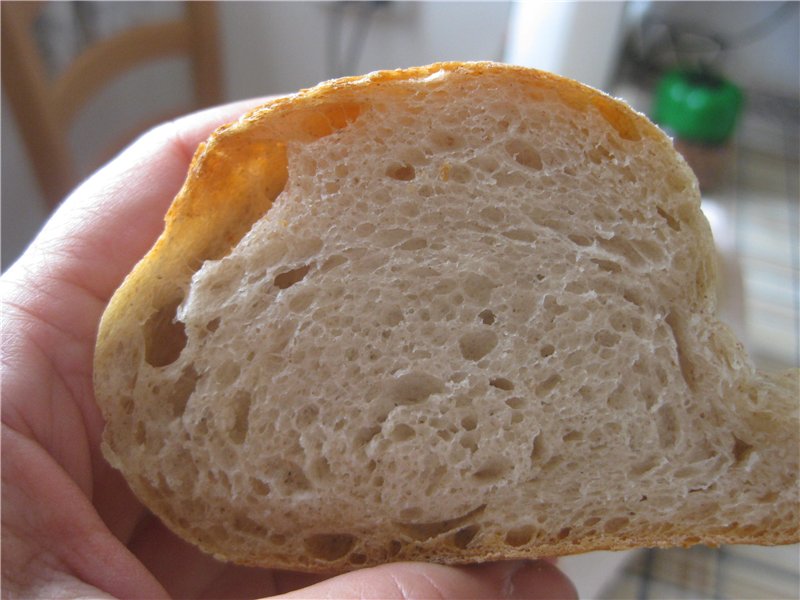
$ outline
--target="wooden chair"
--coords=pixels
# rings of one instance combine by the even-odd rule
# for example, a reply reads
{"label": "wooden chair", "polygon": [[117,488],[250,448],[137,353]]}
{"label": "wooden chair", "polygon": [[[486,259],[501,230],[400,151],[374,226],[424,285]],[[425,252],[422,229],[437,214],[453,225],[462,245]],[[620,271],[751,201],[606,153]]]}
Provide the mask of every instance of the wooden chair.
{"label": "wooden chair", "polygon": [[[50,78],[33,34],[33,25],[45,3],[4,1],[0,6],[2,13],[2,85],[14,113],[36,177],[46,200],[52,209],[79,181],[67,141],[73,119],[84,104],[106,84],[127,71],[148,61],[182,55],[189,58],[194,86],[195,107],[182,107],[181,111],[217,104],[221,98],[221,78],[216,11],[213,2],[185,2],[182,18],[171,21],[140,25],[100,40],[84,49],[56,78]],[[144,127],[130,132],[140,133]]]}

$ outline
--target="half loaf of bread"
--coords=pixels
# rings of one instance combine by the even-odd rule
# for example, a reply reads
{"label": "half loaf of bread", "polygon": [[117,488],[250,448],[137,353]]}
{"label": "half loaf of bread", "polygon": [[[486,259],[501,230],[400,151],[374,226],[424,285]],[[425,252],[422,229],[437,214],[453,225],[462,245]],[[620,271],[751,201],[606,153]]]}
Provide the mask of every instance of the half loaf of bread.
{"label": "half loaf of bread", "polygon": [[165,232],[111,300],[101,324],[95,362],[96,397],[107,421],[103,452],[145,504],[179,534],[220,558],[246,564],[316,571],[342,570],[394,560],[429,560],[449,563],[568,554],[597,549],[725,543],[779,544],[798,541],[798,374],[767,375],[757,371],[728,329],[715,318],[713,240],[701,211],[696,179],[662,132],[623,103],[575,82],[537,71],[489,63],[447,63],[331,81],[265,105],[214,134],[196,153],[188,178],[167,215]]}

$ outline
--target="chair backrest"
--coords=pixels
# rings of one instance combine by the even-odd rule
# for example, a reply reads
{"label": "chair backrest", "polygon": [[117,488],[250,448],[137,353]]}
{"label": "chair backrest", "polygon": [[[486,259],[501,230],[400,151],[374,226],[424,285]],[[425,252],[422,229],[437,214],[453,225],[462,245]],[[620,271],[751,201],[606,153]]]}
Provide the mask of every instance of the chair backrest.
{"label": "chair backrest", "polygon": [[[55,78],[49,76],[44,59],[34,36],[34,24],[45,2],[4,2],[0,4],[2,12],[2,83],[28,152],[32,167],[46,201],[54,207],[79,181],[69,147],[68,136],[73,120],[85,103],[106,85],[129,70],[144,63],[173,56],[187,56],[191,66],[196,108],[219,103],[222,93],[216,10],[213,2],[184,2],[182,17],[175,20],[139,25],[102,39],[88,46]],[[140,133],[141,129],[131,129],[132,135]]]}

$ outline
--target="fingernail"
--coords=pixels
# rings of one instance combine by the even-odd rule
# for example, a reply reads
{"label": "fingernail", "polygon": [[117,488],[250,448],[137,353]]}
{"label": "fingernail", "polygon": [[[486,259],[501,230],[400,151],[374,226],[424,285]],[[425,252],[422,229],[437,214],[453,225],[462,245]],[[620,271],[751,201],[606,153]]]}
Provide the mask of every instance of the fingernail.
{"label": "fingernail", "polygon": [[531,600],[553,600],[562,599],[577,600],[578,596],[575,588],[571,581],[556,567],[550,561],[542,560],[523,561],[521,565],[517,566],[510,570],[506,588],[507,593],[506,598],[515,598]]}
{"label": "fingernail", "polygon": [[503,598],[516,598],[515,591],[514,579],[518,572],[526,568],[531,561],[525,560],[516,560],[507,562],[503,585]]}

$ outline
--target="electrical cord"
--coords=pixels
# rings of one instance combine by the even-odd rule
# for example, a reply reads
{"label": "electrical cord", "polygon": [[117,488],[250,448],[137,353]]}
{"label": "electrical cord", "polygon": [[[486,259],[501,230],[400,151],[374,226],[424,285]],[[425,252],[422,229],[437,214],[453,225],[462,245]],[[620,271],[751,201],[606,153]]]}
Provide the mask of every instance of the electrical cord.
{"label": "electrical cord", "polygon": [[659,72],[678,64],[688,65],[693,63],[700,69],[713,69],[728,51],[746,46],[767,37],[786,22],[791,13],[799,9],[800,4],[793,1],[785,1],[764,18],[732,34],[723,34],[696,23],[665,19],[651,15],[646,16],[629,38],[626,50],[628,55],[638,67]]}
{"label": "electrical cord", "polygon": [[726,38],[722,38],[722,50],[728,50],[745,46],[764,38],[784,23],[787,19],[791,12],[796,11],[800,5],[795,1],[786,1],[781,3],[775,11],[763,19]]}

